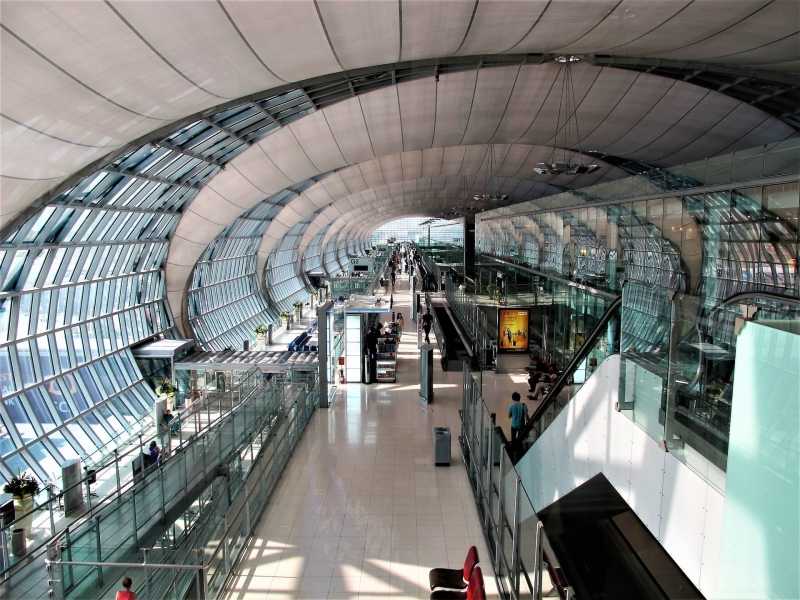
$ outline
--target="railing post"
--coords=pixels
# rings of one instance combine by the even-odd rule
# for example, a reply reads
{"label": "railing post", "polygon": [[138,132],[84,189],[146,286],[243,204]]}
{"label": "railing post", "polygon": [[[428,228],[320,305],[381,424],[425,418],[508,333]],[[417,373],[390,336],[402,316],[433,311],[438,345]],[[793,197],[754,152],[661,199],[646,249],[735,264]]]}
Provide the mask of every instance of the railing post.
{"label": "railing post", "polygon": [[165,498],[164,475],[164,470],[163,466],[159,468],[159,478],[161,498],[161,520],[162,524],[166,522],[165,508],[165,504],[166,502]]}
{"label": "railing post", "polygon": [[[68,562],[72,562],[72,551],[70,533],[69,526],[65,531],[65,539],[67,558]],[[74,573],[72,565],[68,565],[68,569],[70,580],[70,585],[74,585]],[[65,593],[67,586],[63,586]]]}
{"label": "railing post", "polygon": [[517,474],[515,484],[515,489],[514,512],[512,532],[512,582],[513,594],[515,598],[519,598],[520,578],[520,549],[519,544],[520,526],[519,517],[521,484],[521,478]]}
{"label": "railing post", "polygon": [[543,566],[542,562],[543,552],[542,536],[543,530],[543,523],[538,520],[536,527],[535,543],[534,562],[533,568],[534,572],[533,591],[532,589],[533,600],[541,600],[542,584],[542,570]]}
{"label": "railing post", "polygon": [[[100,530],[100,517],[96,517],[95,523],[96,541],[96,551],[97,559],[98,563],[102,561],[101,539]],[[97,569],[98,579],[98,583],[99,587],[102,587],[104,583],[103,578],[103,574],[102,567],[98,565]]]}
{"label": "railing post", "polygon": [[224,562],[225,572],[226,578],[230,572],[230,564],[229,549],[227,540],[228,534],[228,524],[227,513],[223,514],[224,522],[224,526],[223,533],[221,537],[221,542],[223,545],[223,556]]}
{"label": "railing post", "polygon": [[137,516],[136,505],[136,488],[134,484],[131,495],[132,513],[132,530],[134,545],[135,549],[139,549],[138,534]]}
{"label": "railing post", "polygon": [[498,485],[499,489],[498,496],[498,509],[497,538],[495,557],[495,573],[498,573],[498,569],[502,564],[501,558],[503,551],[503,545],[505,529],[505,512],[504,514],[505,487],[503,479],[503,473],[505,458],[505,452],[501,451],[500,468],[498,478]]}
{"label": "railing post", "polygon": [[117,489],[117,496],[119,502],[121,495],[121,478],[119,466],[119,453],[117,447],[114,450],[114,459],[116,475]]}
{"label": "railing post", "polygon": [[490,429],[490,433],[488,447],[488,458],[487,462],[488,466],[487,485],[487,512],[484,519],[484,531],[488,531],[491,520],[493,490],[492,488],[493,484],[492,480],[493,460],[494,438],[495,438],[494,429],[494,422],[492,422],[492,428]]}
{"label": "railing post", "polygon": [[145,581],[146,596],[146,600],[151,600],[151,593],[149,575],[149,570],[147,566],[147,557],[148,549],[144,548],[143,551],[143,574]]}
{"label": "railing post", "polygon": [[199,569],[196,570],[196,575],[195,577],[196,581],[197,597],[196,595],[197,600],[200,600],[206,597],[206,592],[204,583],[205,581],[204,572],[205,574],[203,550],[198,548],[197,552]]}
{"label": "railing post", "polygon": [[49,484],[47,487],[48,495],[48,507],[50,520],[51,530],[51,536],[55,534],[55,523],[53,509],[53,494],[52,490],[53,488],[53,484]]}

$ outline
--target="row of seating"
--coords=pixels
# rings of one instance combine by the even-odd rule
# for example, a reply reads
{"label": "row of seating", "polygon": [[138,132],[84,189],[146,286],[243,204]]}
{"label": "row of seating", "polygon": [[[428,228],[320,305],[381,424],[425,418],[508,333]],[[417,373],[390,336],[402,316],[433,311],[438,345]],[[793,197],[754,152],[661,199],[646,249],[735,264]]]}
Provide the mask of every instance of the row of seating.
{"label": "row of seating", "polygon": [[481,568],[478,566],[479,560],[477,548],[473,545],[469,550],[462,569],[436,568],[431,570],[429,574],[429,581],[432,592],[430,600],[486,600],[486,595]]}
{"label": "row of seating", "polygon": [[313,333],[317,323],[315,322],[308,330],[304,331],[294,338],[288,345],[288,351],[317,351],[316,345],[310,347],[308,343],[311,339]]}

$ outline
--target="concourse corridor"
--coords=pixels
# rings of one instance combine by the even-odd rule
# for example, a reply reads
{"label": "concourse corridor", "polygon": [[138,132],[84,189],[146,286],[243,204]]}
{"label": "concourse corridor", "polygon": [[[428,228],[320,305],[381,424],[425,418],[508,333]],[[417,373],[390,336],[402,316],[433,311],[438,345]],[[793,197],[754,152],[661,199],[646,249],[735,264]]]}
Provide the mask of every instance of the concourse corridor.
{"label": "concourse corridor", "polygon": [[[461,568],[470,545],[478,546],[488,597],[497,598],[495,582],[457,439],[460,430],[461,372],[442,372],[435,357],[435,402],[425,410],[418,401],[419,365],[415,331],[411,318],[407,275],[399,276],[394,296],[394,309],[403,313],[407,325],[398,350],[397,382],[393,384],[349,384],[341,387],[333,407],[316,411],[229,584],[225,597],[229,600],[256,598],[366,598],[370,599],[429,598],[428,570],[435,567]],[[433,466],[433,427],[450,426],[452,437],[452,466]]]}

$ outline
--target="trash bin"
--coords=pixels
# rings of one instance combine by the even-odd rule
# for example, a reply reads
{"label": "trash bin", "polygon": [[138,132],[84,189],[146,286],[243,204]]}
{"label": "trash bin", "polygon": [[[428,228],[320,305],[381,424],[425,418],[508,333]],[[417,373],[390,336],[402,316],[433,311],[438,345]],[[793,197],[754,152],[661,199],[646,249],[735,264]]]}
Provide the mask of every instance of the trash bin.
{"label": "trash bin", "polygon": [[451,462],[451,435],[450,428],[446,427],[436,427],[434,430],[434,462],[436,466],[449,466]]}

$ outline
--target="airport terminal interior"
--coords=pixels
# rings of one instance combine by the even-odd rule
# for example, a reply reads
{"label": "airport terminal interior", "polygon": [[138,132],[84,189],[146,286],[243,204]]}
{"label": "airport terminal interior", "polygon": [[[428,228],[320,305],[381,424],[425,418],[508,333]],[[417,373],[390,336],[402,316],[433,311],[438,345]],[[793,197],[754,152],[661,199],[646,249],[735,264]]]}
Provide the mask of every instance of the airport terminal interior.
{"label": "airport terminal interior", "polygon": [[800,2],[784,0],[0,0],[0,597],[13,600],[420,599],[800,599]]}

